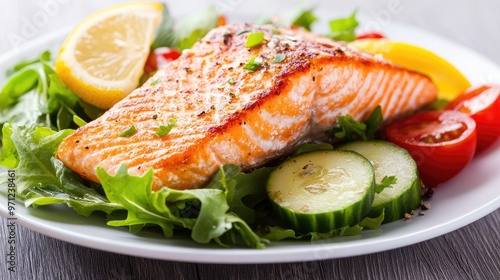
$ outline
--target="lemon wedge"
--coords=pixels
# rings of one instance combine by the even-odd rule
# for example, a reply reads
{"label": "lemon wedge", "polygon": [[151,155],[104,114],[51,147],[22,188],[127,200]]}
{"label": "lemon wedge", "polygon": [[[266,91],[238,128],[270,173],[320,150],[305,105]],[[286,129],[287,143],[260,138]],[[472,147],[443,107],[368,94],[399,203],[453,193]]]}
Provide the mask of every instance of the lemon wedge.
{"label": "lemon wedge", "polygon": [[161,22],[163,7],[161,3],[145,2],[139,2],[114,6],[100,11],[90,16],[77,25],[68,36],[61,47],[56,60],[56,71],[60,79],[83,100],[90,104],[103,109],[108,109],[135,89],[143,72],[143,68],[149,53],[150,47],[154,39],[156,29]]}
{"label": "lemon wedge", "polygon": [[437,87],[439,92],[438,99],[443,99],[449,101],[454,99],[465,90],[471,86],[467,78],[457,69],[450,63],[436,54],[426,49],[411,44],[383,39],[363,39],[350,42],[349,46],[359,50],[374,54],[379,54],[394,63],[403,67],[429,76]]}

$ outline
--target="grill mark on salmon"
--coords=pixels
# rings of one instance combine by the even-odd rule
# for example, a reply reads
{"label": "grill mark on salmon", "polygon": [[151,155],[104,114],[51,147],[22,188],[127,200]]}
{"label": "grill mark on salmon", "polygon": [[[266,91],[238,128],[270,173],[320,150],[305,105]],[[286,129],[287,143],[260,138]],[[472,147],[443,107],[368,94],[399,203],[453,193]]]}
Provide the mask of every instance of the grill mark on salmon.
{"label": "grill mark on salmon", "polygon": [[[247,170],[288,154],[300,144],[323,136],[325,130],[332,127],[339,116],[349,114],[358,120],[364,119],[378,104],[382,106],[384,118],[389,119],[412,112],[433,102],[437,95],[437,90],[428,77],[402,68],[370,55],[350,50],[344,45],[299,29],[281,29],[279,35],[273,34],[274,27],[259,27],[247,24],[223,26],[213,30],[190,50],[184,51],[180,58],[170,64],[99,118],[82,127],[65,139],[58,149],[56,157],[84,177],[97,182],[96,168],[101,165],[108,173],[115,174],[122,163],[127,164],[130,174],[142,175],[151,167],[154,171],[153,191],[165,186],[177,189],[201,188],[222,164],[236,164]],[[266,40],[259,46],[249,49],[244,47],[248,34],[237,35],[239,30],[264,31]],[[158,126],[166,124],[172,117],[178,122],[166,137],[159,137],[155,133]],[[263,62],[262,67],[254,72],[244,70],[243,66],[254,56]],[[273,57],[279,53],[286,54],[286,60],[277,64],[272,64]],[[138,132],[128,137],[120,137],[132,124]],[[235,84],[227,83],[231,77]],[[158,78],[158,84],[150,84]]]}

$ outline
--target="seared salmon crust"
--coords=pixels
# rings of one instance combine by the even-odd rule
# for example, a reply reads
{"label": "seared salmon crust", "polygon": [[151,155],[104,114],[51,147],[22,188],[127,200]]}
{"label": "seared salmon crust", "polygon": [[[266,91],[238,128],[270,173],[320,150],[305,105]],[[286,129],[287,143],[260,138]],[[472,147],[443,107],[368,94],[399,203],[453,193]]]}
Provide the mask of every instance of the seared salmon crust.
{"label": "seared salmon crust", "polygon": [[[62,142],[56,155],[62,162],[85,178],[98,182],[95,169],[101,165],[108,173],[115,174],[122,163],[126,163],[130,174],[141,175],[152,168],[154,172],[153,191],[163,187],[182,189],[202,187],[223,164],[236,164],[247,170],[288,154],[300,144],[323,136],[325,130],[332,127],[339,116],[348,114],[358,120],[365,118],[377,105],[381,105],[385,120],[412,112],[433,102],[437,95],[437,89],[428,77],[405,69],[373,56],[348,49],[345,45],[303,30],[241,24],[217,27],[165,68],[160,70],[148,81],[97,119],[80,128]],[[248,36],[252,31],[265,33],[263,43],[251,48],[244,47]],[[177,122],[166,136],[157,135],[158,128],[169,123],[172,118]],[[119,136],[133,125],[137,132],[125,137]],[[245,65],[254,58],[253,68]]]}

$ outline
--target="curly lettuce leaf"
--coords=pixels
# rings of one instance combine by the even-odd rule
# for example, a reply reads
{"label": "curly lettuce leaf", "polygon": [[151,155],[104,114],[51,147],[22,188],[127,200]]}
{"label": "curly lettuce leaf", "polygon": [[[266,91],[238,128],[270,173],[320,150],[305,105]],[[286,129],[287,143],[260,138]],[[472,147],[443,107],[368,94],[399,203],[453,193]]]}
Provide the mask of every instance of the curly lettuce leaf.
{"label": "curly lettuce leaf", "polygon": [[[265,240],[256,235],[246,223],[235,214],[229,211],[230,207],[227,201],[227,193],[232,192],[225,187],[226,183],[214,184],[223,188],[209,188],[189,190],[175,190],[164,187],[155,192],[152,191],[153,173],[152,168],[141,177],[129,175],[125,165],[121,165],[119,169],[115,175],[110,175],[101,167],[97,167],[97,174],[108,199],[112,202],[123,205],[127,211],[127,219],[108,221],[109,226],[129,226],[131,232],[137,232],[147,225],[156,225],[161,227],[166,237],[172,237],[177,226],[191,230],[191,238],[195,241],[203,244],[214,241],[222,245],[228,245],[223,242],[231,239],[221,237],[229,235],[238,236],[248,246],[256,248],[263,248]],[[182,215],[184,206],[188,203],[195,204],[199,203],[200,208],[195,218]]]}
{"label": "curly lettuce leaf", "polygon": [[[207,188],[213,188],[225,191],[227,202],[230,207],[230,211],[233,212],[243,219],[247,223],[252,224],[255,220],[255,210],[252,208],[259,202],[266,199],[265,183],[273,168],[260,168],[255,170],[251,173],[243,173],[239,166],[228,164],[221,167],[219,172],[214,176]],[[244,203],[244,198],[247,197],[247,204]]]}
{"label": "curly lettuce leaf", "polygon": [[[65,166],[58,160],[53,158],[57,148],[65,137],[71,134],[73,130],[64,130],[57,132],[45,127],[14,125],[9,123],[3,126],[3,140],[4,146],[1,153],[0,161],[4,166],[14,169],[16,173],[17,194],[25,203],[26,207],[53,204],[66,204],[81,215],[88,216],[94,211],[103,211],[109,214],[113,211],[123,209],[122,205],[111,203],[94,189],[87,186],[80,176]],[[6,186],[7,175],[4,171],[0,176],[0,186]]]}

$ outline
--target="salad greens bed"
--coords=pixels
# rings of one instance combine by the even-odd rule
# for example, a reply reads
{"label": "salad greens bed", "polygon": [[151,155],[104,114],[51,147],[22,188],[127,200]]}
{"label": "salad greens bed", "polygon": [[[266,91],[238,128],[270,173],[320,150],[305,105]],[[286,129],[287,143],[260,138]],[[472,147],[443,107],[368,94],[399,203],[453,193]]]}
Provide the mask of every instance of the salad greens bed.
{"label": "salad greens bed", "polygon": [[[153,175],[152,168],[141,177],[129,175],[126,166],[122,165],[116,175],[110,175],[102,168],[96,169],[100,184],[85,180],[54,157],[57,148],[64,138],[74,132],[76,128],[100,116],[104,112],[82,101],[58,79],[50,53],[45,51],[35,60],[22,62],[7,71],[8,80],[0,91],[0,120],[2,143],[0,154],[0,165],[16,171],[17,198],[23,200],[26,207],[35,207],[54,204],[66,204],[80,215],[89,216],[96,211],[107,213],[107,226],[129,226],[130,232],[135,233],[146,227],[159,227],[167,238],[188,232],[193,240],[199,243],[214,242],[222,246],[247,246],[253,248],[264,248],[266,243],[287,238],[304,239],[315,239],[358,234],[363,228],[376,229],[382,222],[385,215],[375,218],[366,218],[354,226],[348,226],[325,233],[314,233],[300,234],[286,228],[272,213],[265,189],[265,183],[273,167],[263,167],[248,173],[243,173],[237,165],[223,165],[206,188],[191,190],[176,190],[165,188],[155,192],[151,190]],[[216,25],[219,15],[211,8],[183,20],[174,29],[174,22],[165,7],[165,17],[152,47],[167,46],[182,49],[190,47]],[[358,123],[348,116],[340,117],[338,126],[327,132],[335,138],[346,140],[372,138],[382,119],[379,107],[365,123]],[[351,40],[357,23],[354,12],[349,18],[330,21],[331,38]],[[283,17],[289,24],[302,26],[308,29],[316,19],[311,9],[294,11],[291,16]],[[310,144],[300,147],[294,154],[323,149],[333,149],[330,144]],[[8,178],[7,171],[0,174],[0,186],[7,186]],[[7,189],[0,189],[5,194]]]}

